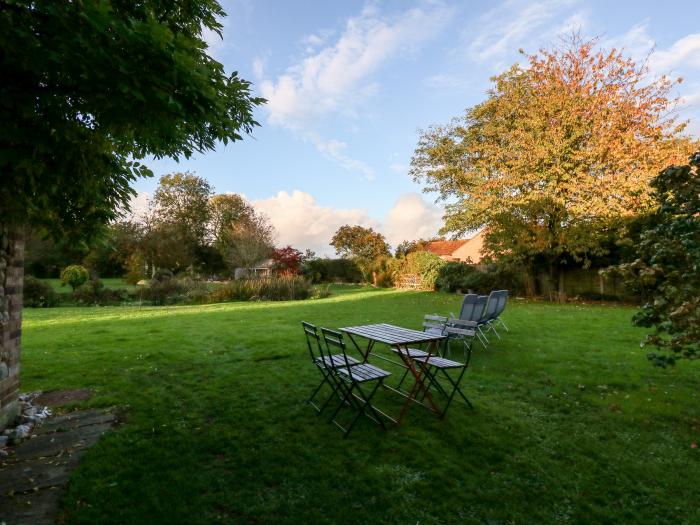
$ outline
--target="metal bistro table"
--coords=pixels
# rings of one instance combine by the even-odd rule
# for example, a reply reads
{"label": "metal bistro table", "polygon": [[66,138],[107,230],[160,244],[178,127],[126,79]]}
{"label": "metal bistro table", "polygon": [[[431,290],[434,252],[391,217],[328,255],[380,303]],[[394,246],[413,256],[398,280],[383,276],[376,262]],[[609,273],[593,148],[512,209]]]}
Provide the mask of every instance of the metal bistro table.
{"label": "metal bistro table", "polygon": [[[385,384],[386,388],[406,397],[406,401],[403,406],[396,424],[400,424],[409,405],[413,402],[421,405],[435,413],[441,416],[441,412],[427,389],[423,379],[423,373],[421,369],[416,367],[409,355],[408,345],[427,344],[426,352],[431,356],[435,355],[439,344],[447,336],[428,333],[383,323],[340,328],[348,337],[367,362],[376,343],[382,343],[394,348],[402,360],[403,364],[375,354],[379,358],[406,368],[412,375],[414,379],[413,385],[408,393]],[[356,341],[356,337],[367,339],[368,343],[364,350]],[[424,393],[424,399],[428,401],[427,405],[416,397],[420,392]]]}

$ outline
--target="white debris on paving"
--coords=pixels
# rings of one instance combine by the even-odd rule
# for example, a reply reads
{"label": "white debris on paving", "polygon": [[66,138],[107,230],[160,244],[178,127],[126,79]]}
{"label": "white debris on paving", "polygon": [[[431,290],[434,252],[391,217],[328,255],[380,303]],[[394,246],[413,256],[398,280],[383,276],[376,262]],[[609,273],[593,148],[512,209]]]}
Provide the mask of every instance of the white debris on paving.
{"label": "white debris on paving", "polygon": [[34,402],[43,392],[37,391],[19,395],[20,411],[16,426],[5,429],[2,435],[0,435],[0,456],[6,456],[7,454],[5,447],[9,445],[15,445],[24,440],[31,437],[33,429],[52,415],[52,410],[45,406],[37,406]]}

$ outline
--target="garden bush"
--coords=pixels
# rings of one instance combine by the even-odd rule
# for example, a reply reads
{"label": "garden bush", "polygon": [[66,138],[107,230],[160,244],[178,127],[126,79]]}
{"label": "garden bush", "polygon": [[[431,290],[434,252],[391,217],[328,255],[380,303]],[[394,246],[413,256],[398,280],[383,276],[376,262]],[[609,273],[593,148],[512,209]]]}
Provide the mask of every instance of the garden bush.
{"label": "garden bush", "polygon": [[23,296],[23,305],[26,307],[51,307],[56,306],[60,303],[58,294],[54,291],[50,285],[30,275],[24,277]]}
{"label": "garden bush", "polygon": [[105,287],[103,283],[98,279],[91,279],[83,284],[73,292],[73,297],[78,305],[101,305],[120,304],[130,299],[126,290],[120,289],[112,289]]}
{"label": "garden bush", "polygon": [[422,289],[429,290],[434,290],[439,276],[441,268],[445,266],[446,262],[436,255],[430,252],[422,251],[409,253],[405,258],[395,259],[387,264],[387,266],[393,274],[396,283],[405,275],[416,275],[420,277]]}
{"label": "garden bush", "polygon": [[143,288],[139,293],[139,297],[148,301],[155,305],[159,305],[174,304],[187,301],[186,294],[187,290],[186,286],[169,272],[161,272],[154,277],[150,282],[148,286]]}
{"label": "garden bush", "polygon": [[436,287],[440,290],[448,292],[457,292],[469,290],[471,282],[470,279],[473,279],[473,274],[479,273],[478,269],[474,266],[460,262],[449,262],[440,268],[439,274],[436,280]]}
{"label": "garden bush", "polygon": [[362,273],[355,261],[349,259],[342,258],[338,259],[313,259],[305,261],[301,272],[310,279],[313,283],[332,282],[357,283],[362,282]]}
{"label": "garden bush", "polygon": [[232,281],[221,287],[211,291],[208,298],[212,302],[242,301],[257,300],[299,300],[308,299],[311,295],[313,290],[309,280],[299,276],[284,276],[279,277],[256,279],[241,279]]}
{"label": "garden bush", "polygon": [[492,290],[501,289],[506,289],[512,294],[521,294],[524,290],[523,276],[509,266],[494,264],[481,269],[475,266],[458,262],[450,262],[440,268],[439,275],[436,282],[437,288],[443,291],[451,292],[489,294]]}
{"label": "garden bush", "polygon": [[63,269],[60,277],[62,282],[71,286],[72,290],[74,291],[89,280],[90,276],[88,270],[84,267],[80,265],[70,265]]}

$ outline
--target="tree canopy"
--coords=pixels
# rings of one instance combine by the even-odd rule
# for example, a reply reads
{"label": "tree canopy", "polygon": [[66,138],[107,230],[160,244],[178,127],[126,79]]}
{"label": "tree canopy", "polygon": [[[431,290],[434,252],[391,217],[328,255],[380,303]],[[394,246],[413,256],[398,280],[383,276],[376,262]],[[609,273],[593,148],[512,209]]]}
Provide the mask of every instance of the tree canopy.
{"label": "tree canopy", "polygon": [[238,140],[257,125],[252,111],[265,100],[252,95],[249,83],[235,73],[227,74],[221,64],[209,56],[201,33],[206,30],[221,31],[222,7],[214,0],[181,2],[96,0],[89,2],[57,2],[50,0],[1,0],[0,15],[0,117],[0,169],[4,181],[0,188],[0,205],[5,223],[40,224],[59,235],[73,232],[86,233],[118,216],[118,209],[127,207],[133,192],[131,185],[137,177],[152,175],[142,161],[147,156],[176,158],[213,149],[218,141],[226,142]]}
{"label": "tree canopy", "polygon": [[537,255],[545,258],[553,276],[567,257],[580,261],[601,251],[601,237],[607,236],[621,218],[647,210],[653,205],[649,182],[665,166],[686,159],[694,146],[681,133],[685,124],[673,116],[674,101],[668,95],[677,81],[664,77],[648,81],[648,69],[613,49],[609,52],[598,49],[596,41],[573,37],[561,47],[526,56],[527,66],[515,66],[495,77],[487,100],[467,110],[464,116],[447,125],[422,131],[412,162],[411,174],[447,202],[444,233],[463,234],[486,226],[486,247],[495,255],[517,259],[527,267]]}
{"label": "tree canopy", "polygon": [[367,228],[357,225],[353,226],[345,225],[339,228],[333,236],[330,244],[335,248],[337,254],[343,257],[351,257],[361,259],[367,261],[372,261],[378,258],[390,255],[390,248],[382,234],[373,230],[372,228]]}

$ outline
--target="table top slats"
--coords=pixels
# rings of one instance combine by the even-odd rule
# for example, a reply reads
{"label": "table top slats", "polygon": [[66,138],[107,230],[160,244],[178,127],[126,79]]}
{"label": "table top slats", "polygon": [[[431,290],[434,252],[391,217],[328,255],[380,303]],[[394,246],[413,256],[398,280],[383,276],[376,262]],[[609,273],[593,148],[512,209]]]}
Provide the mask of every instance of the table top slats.
{"label": "table top slats", "polygon": [[341,328],[340,331],[353,335],[355,335],[389,345],[403,345],[407,344],[434,341],[444,339],[443,335],[432,334],[416,330],[396,326],[384,323],[373,324]]}

